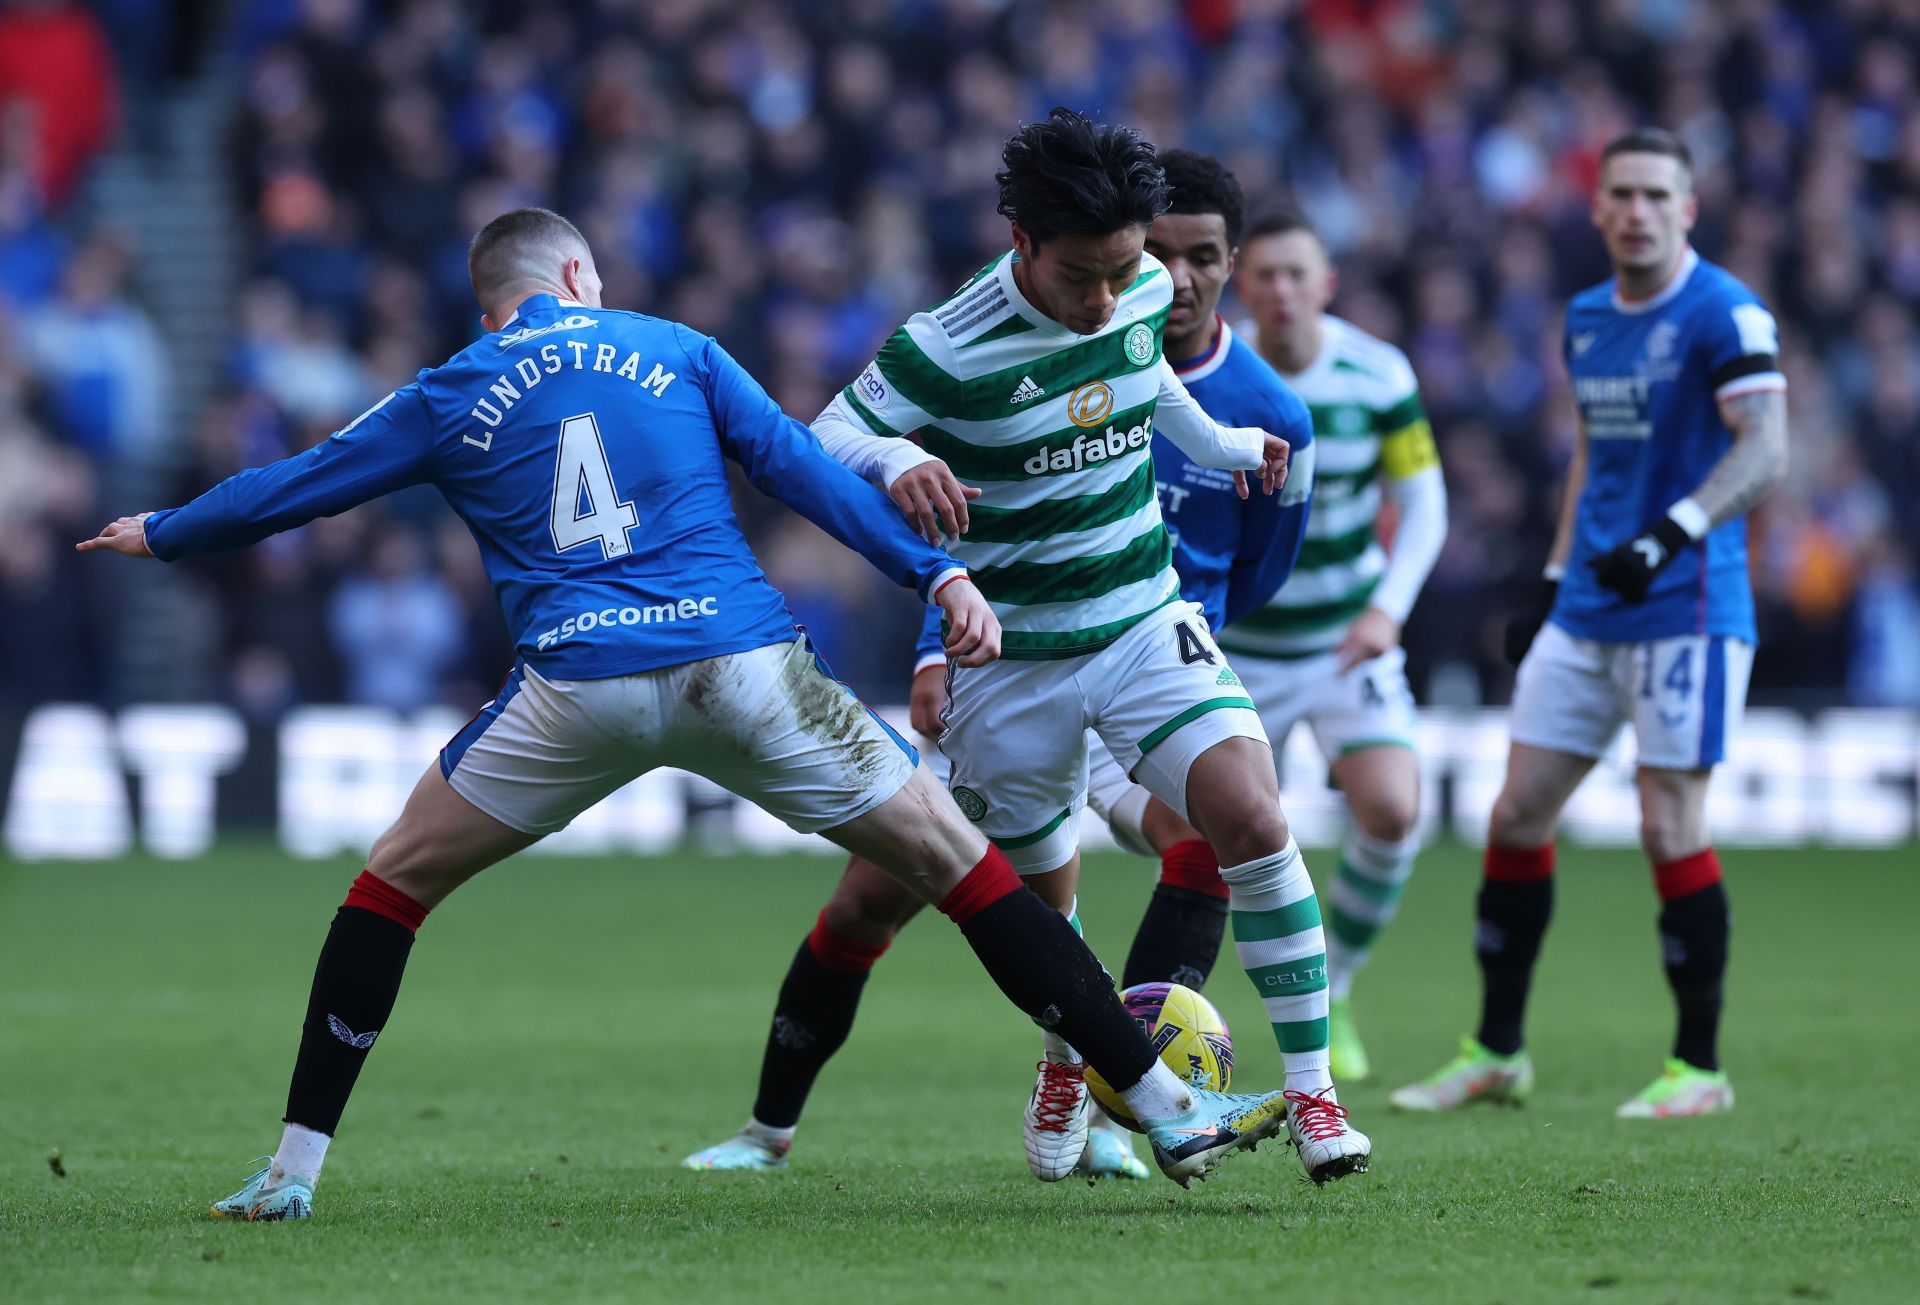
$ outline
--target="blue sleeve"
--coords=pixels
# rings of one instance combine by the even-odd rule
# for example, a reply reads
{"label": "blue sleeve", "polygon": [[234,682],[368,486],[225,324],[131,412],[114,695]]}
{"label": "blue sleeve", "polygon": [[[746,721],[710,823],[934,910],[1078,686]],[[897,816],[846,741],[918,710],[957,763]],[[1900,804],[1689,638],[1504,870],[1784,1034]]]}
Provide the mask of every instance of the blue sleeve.
{"label": "blue sleeve", "polygon": [[922,627],[915,648],[915,664],[926,658],[946,655],[943,634],[944,613],[938,606],[929,605],[925,610]]}
{"label": "blue sleeve", "polygon": [[[1243,506],[1240,544],[1228,576],[1225,622],[1228,626],[1267,603],[1285,584],[1298,560],[1309,515],[1315,462],[1311,418],[1304,404],[1291,395],[1292,402],[1281,405],[1275,415],[1282,418],[1269,428],[1289,442],[1292,467],[1287,484],[1275,496],[1264,495],[1250,477],[1252,492]],[[1296,475],[1304,482],[1295,484]]]}
{"label": "blue sleeve", "polygon": [[714,341],[700,336],[688,351],[705,367],[708,403],[726,453],[740,463],[753,485],[790,507],[863,556],[895,583],[914,587],[925,600],[938,576],[966,568],[913,532],[892,500],[827,454],[810,427],[784,414],[754,379]]}
{"label": "blue sleeve", "polygon": [[323,516],[332,516],[369,500],[432,478],[432,422],[418,383],[398,389],[349,425],[309,450],[269,465],[243,471],[213,487],[183,507],[154,513],[146,520],[146,542],[156,557],[170,561],[186,556],[241,547]]}
{"label": "blue sleeve", "polygon": [[1719,287],[1697,311],[1696,321],[1700,329],[1710,387],[1715,393],[1741,382],[1741,388],[1770,388],[1775,381],[1784,385],[1778,362],[1778,332],[1774,317],[1745,287],[1734,283]]}

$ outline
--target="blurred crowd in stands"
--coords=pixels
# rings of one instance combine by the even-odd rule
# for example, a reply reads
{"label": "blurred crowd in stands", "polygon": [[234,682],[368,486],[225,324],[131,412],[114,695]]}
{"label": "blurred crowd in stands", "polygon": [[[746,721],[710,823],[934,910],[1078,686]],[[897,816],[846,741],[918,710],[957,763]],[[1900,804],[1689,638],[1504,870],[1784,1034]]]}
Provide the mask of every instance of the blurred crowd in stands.
{"label": "blurred crowd in stands", "polygon": [[[1586,214],[1599,146],[1636,122],[1676,128],[1695,150],[1702,215],[1695,245],[1748,282],[1781,317],[1792,414],[1793,474],[1752,526],[1763,618],[1754,700],[1920,706],[1920,4],[1895,0],[789,0],[580,0],[532,5],[441,0],[273,0],[233,6],[201,65],[232,84],[231,189],[242,220],[230,335],[211,402],[168,423],[169,344],[155,328],[150,274],[124,217],[89,202],[89,172],[106,149],[139,150],[141,123],[116,107],[129,80],[150,105],[175,76],[151,3],[0,3],[0,699],[116,698],[107,645],[143,637],[105,609],[70,543],[130,504],[111,494],[127,464],[161,466],[164,502],[313,443],[480,333],[463,261],[470,232],[504,208],[542,203],[574,216],[595,246],[608,304],[655,311],[717,336],[793,415],[809,419],[903,316],[930,303],[1007,243],[991,184],[1001,140],[1015,123],[1061,103],[1141,125],[1155,141],[1220,153],[1259,204],[1289,194],[1314,218],[1342,269],[1338,311],[1408,350],[1419,374],[1451,487],[1452,535],[1405,637],[1423,696],[1448,703],[1504,700],[1498,627],[1539,576],[1573,433],[1558,340],[1565,297],[1607,274]],[[477,705],[512,657],[464,529],[423,489],[193,569],[218,597],[221,692],[261,717],[307,701]],[[917,611],[859,560],[744,487],[740,504],[764,563],[841,675],[873,698],[903,700]]]}

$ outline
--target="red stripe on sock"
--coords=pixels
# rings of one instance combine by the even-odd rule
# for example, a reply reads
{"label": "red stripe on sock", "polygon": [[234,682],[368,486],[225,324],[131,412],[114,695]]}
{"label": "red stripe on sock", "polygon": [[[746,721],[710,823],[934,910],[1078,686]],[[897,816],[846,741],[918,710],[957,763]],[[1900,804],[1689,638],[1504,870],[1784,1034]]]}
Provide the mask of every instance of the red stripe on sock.
{"label": "red stripe on sock", "polygon": [[1483,867],[1485,879],[1501,882],[1538,882],[1552,877],[1555,865],[1555,843],[1549,843],[1535,848],[1507,848],[1488,845],[1485,850]]}
{"label": "red stripe on sock", "polygon": [[1192,839],[1173,844],[1162,853],[1160,883],[1202,893],[1223,900],[1229,897],[1229,889],[1219,872],[1219,863],[1210,845],[1202,839]]}
{"label": "red stripe on sock", "polygon": [[1690,856],[1658,864],[1653,867],[1656,889],[1661,900],[1667,902],[1689,895],[1722,880],[1722,869],[1717,857],[1716,849],[1709,847]]}
{"label": "red stripe on sock", "polygon": [[352,884],[343,905],[368,911],[398,923],[412,932],[417,932],[430,910],[410,896],[364,869]]}
{"label": "red stripe on sock", "polygon": [[869,944],[859,942],[833,930],[828,923],[823,908],[807,940],[810,952],[825,969],[848,975],[867,973],[888,949],[891,943]]}
{"label": "red stripe on sock", "polygon": [[982,910],[1010,894],[1022,889],[1024,885],[1003,853],[989,844],[986,854],[938,905],[938,909],[962,927]]}

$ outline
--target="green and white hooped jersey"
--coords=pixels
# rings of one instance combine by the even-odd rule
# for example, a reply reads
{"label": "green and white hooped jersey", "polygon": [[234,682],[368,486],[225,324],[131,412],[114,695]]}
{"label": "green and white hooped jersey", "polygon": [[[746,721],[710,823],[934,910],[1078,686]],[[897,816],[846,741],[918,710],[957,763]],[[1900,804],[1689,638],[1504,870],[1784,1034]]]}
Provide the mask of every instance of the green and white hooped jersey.
{"label": "green and white hooped jersey", "polygon": [[[1381,476],[1399,480],[1438,465],[1438,456],[1410,364],[1401,351],[1337,317],[1322,316],[1322,350],[1303,372],[1281,376],[1308,406],[1312,416],[1317,454],[1314,498],[1298,562],[1283,588],[1265,605],[1222,631],[1218,642],[1231,653],[1298,659],[1336,649],[1350,623],[1365,609],[1386,568],[1387,557],[1374,532],[1381,505]],[[1250,343],[1258,338],[1258,325],[1249,320],[1235,329]]]}
{"label": "green and white hooped jersey", "polygon": [[1162,387],[1162,335],[1172,297],[1166,269],[1148,254],[1106,327],[1092,335],[1078,335],[1030,305],[1015,284],[1011,250],[981,271],[943,304],[912,317],[888,339],[876,359],[842,393],[848,407],[876,436],[904,436],[917,431],[926,451],[944,460],[959,479],[984,491],[970,506],[970,529],[947,550],[964,563],[1003,624],[1003,657],[1030,660],[1070,657],[1095,652],[1179,594],[1170,543],[1157,502],[1151,450],[1155,406]]}

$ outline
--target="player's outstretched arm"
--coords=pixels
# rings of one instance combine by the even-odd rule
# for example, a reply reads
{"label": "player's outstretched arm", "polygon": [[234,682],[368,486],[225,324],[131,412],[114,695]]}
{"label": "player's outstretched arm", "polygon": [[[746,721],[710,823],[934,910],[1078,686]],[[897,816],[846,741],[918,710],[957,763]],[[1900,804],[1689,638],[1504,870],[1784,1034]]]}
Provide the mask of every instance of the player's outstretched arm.
{"label": "player's outstretched arm", "polygon": [[184,556],[241,547],[323,516],[330,516],[390,492],[431,478],[430,424],[417,385],[394,392],[337,434],[301,454],[230,477],[181,508],[120,518],[94,539],[78,545],[82,551],[102,549],[171,561]]}
{"label": "player's outstretched arm", "polygon": [[1170,365],[1163,358],[1159,370],[1160,387],[1154,415],[1156,432],[1164,434],[1199,466],[1233,471],[1235,486],[1242,498],[1248,497],[1245,472],[1258,471],[1266,494],[1273,494],[1286,483],[1289,448],[1285,440],[1260,428],[1223,426],[1208,415],[1191,396]]}
{"label": "player's outstretched arm", "polygon": [[754,485],[792,508],[867,559],[894,582],[916,588],[924,600],[933,601],[936,588],[950,576],[965,574],[965,568],[914,532],[883,494],[826,453],[811,428],[783,413],[762,388],[717,342],[688,333],[688,352],[703,368],[710,411],[727,454],[737,459]]}

